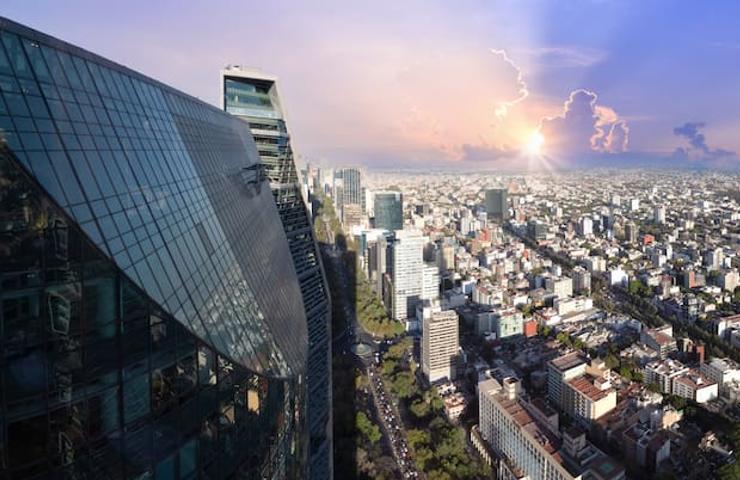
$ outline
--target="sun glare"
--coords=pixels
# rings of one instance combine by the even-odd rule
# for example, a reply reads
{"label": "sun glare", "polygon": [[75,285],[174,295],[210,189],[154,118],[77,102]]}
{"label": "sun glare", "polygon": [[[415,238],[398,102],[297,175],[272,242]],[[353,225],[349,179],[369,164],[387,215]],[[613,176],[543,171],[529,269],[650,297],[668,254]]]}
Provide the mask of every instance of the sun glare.
{"label": "sun glare", "polygon": [[545,141],[544,136],[538,131],[534,131],[530,136],[525,147],[526,152],[531,155],[541,155],[543,146]]}

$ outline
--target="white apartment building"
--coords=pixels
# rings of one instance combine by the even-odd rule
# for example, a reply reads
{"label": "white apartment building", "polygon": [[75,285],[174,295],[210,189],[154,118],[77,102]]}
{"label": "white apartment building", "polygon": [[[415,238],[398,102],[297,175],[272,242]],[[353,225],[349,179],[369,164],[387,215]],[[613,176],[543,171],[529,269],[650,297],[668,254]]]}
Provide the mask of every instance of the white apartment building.
{"label": "white apartment building", "polygon": [[565,388],[563,385],[569,381],[586,373],[587,363],[585,357],[579,352],[572,352],[552,360],[548,364],[548,399],[560,408],[565,408]]}
{"label": "white apartment building", "polygon": [[520,469],[529,479],[575,480],[581,476],[570,472],[565,466],[563,460],[558,453],[561,441],[537,422],[520,403],[517,398],[521,388],[518,382],[512,378],[505,378],[502,385],[492,377],[479,383],[479,408],[480,432],[482,437],[504,462],[508,463],[504,469],[512,473]]}
{"label": "white apartment building", "polygon": [[573,295],[573,282],[571,278],[565,276],[559,278],[547,277],[545,280],[545,288],[547,291],[556,295],[560,298],[565,298]]}
{"label": "white apartment building", "polygon": [[445,378],[451,380],[455,379],[455,366],[459,348],[459,324],[458,315],[453,309],[436,312],[432,312],[430,316],[424,319],[423,326],[421,351],[422,361],[422,371],[430,383]]}
{"label": "white apartment building", "polygon": [[689,372],[689,368],[677,361],[670,359],[658,360],[648,363],[643,369],[644,381],[647,384],[654,383],[658,385],[662,393],[673,393],[673,383],[675,379],[680,377]]}
{"label": "white apartment building", "polygon": [[718,397],[718,384],[704,376],[695,370],[691,370],[685,374],[674,379],[672,394],[692,400],[698,403],[705,403]]}
{"label": "white apartment building", "polygon": [[478,384],[479,400],[479,431],[481,436],[498,458],[497,470],[499,479],[516,479],[579,480],[585,478],[604,480],[621,480],[625,478],[624,469],[588,442],[583,432],[576,428],[567,429],[561,437],[550,428],[536,412],[537,408],[533,403],[525,401],[522,397],[524,393],[519,382],[511,377],[499,381],[489,376]]}
{"label": "white apartment building", "polygon": [[616,407],[617,399],[617,393],[609,381],[603,378],[595,378],[589,375],[584,375],[573,378],[564,384],[564,411],[583,424],[587,424],[594,420],[596,420]]}
{"label": "white apartment building", "polygon": [[700,373],[710,380],[717,383],[720,393],[724,390],[726,385],[737,382],[740,382],[740,366],[730,359],[718,358],[714,358],[708,362],[701,364],[700,369]]}
{"label": "white apartment building", "polygon": [[423,248],[427,241],[420,231],[410,230],[400,230],[395,232],[392,248],[392,259],[390,307],[391,315],[395,320],[404,320],[415,315],[416,305],[422,299],[423,289],[423,274],[424,270],[423,253]]}
{"label": "white apartment building", "polygon": [[654,222],[658,224],[664,224],[666,221],[666,210],[664,206],[656,206],[654,209],[654,213],[653,218]]}

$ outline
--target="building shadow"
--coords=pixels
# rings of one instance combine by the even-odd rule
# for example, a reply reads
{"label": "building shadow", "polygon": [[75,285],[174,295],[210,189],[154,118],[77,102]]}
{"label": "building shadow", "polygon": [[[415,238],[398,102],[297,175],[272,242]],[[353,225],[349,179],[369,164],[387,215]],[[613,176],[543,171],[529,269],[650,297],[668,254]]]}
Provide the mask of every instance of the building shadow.
{"label": "building shadow", "polygon": [[358,479],[360,468],[357,452],[359,434],[356,427],[356,417],[359,410],[356,380],[358,361],[350,349],[354,341],[353,315],[356,289],[355,253],[348,250],[346,237],[338,232],[331,219],[334,214],[329,198],[325,209],[321,198],[313,197],[313,210],[315,214],[316,235],[331,298],[332,330],[332,393],[333,427],[333,460],[334,478],[349,479]]}

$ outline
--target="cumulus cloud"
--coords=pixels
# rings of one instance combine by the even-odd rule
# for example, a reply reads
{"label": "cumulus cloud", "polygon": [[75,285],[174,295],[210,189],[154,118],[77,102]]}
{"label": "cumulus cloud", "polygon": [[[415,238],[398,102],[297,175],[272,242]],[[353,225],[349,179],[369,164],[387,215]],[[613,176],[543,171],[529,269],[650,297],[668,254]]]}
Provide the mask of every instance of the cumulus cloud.
{"label": "cumulus cloud", "polygon": [[491,49],[492,53],[501,56],[504,61],[515,70],[517,76],[516,80],[518,91],[518,96],[512,100],[504,102],[495,109],[495,116],[500,119],[506,116],[510,108],[524,100],[529,96],[529,91],[526,82],[524,81],[522,69],[509,57],[506,51],[502,49],[501,50]]}
{"label": "cumulus cloud", "polygon": [[707,160],[711,161],[736,156],[735,152],[719,148],[710,148],[707,143],[705,135],[699,131],[707,125],[703,122],[687,122],[682,125],[674,128],[673,131],[674,135],[684,138],[688,141],[688,146],[675,148],[674,156],[680,159],[689,160]]}
{"label": "cumulus cloud", "polygon": [[562,114],[554,117],[546,117],[540,121],[540,131],[546,140],[547,150],[553,154],[586,153],[598,152],[603,153],[621,153],[627,150],[629,139],[629,127],[626,121],[620,117],[614,109],[597,103],[598,97],[596,93],[585,89],[579,89],[570,93],[569,97],[564,103]]}

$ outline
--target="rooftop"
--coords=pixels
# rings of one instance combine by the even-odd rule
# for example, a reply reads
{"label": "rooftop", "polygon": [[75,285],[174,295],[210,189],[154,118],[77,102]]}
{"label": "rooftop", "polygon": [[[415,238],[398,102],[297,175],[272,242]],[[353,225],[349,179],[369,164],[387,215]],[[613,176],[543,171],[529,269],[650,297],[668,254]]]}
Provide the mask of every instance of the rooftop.
{"label": "rooftop", "polygon": [[563,372],[587,363],[586,360],[580,352],[572,352],[552,360],[550,364],[560,371]]}
{"label": "rooftop", "polygon": [[586,375],[578,376],[567,383],[574,388],[574,389],[595,402],[607,397],[614,389],[610,388],[602,390],[595,386],[593,377]]}

